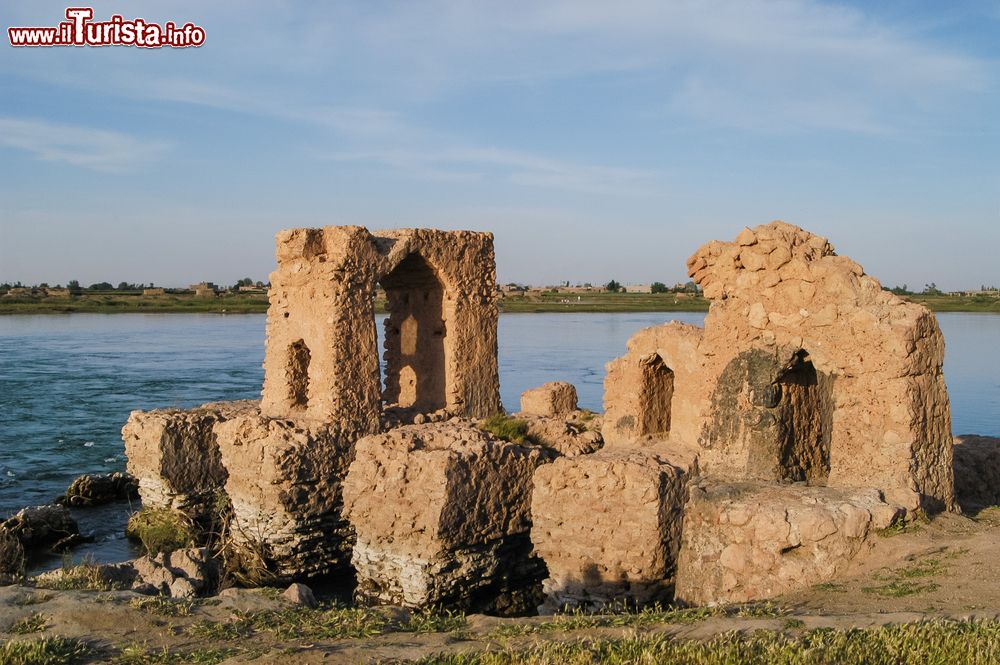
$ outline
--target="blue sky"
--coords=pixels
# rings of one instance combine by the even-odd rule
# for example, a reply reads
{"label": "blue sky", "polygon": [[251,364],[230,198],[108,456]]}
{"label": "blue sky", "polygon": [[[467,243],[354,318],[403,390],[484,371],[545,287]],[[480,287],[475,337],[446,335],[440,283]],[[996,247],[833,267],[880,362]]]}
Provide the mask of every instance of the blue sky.
{"label": "blue sky", "polygon": [[[684,281],[684,259],[706,240],[733,238],[742,227],[783,219],[829,237],[839,252],[855,258],[884,283],[959,289],[1000,282],[1000,1],[846,3],[788,0],[477,2],[148,2],[94,2],[97,20],[118,13],[155,22],[196,22],[207,30],[206,45],[197,49],[76,48],[18,49],[0,44],[0,281],[140,281],[168,285],[265,277],[273,267],[273,235],[281,228],[330,224],[487,229],[496,233],[499,279],[532,283]],[[56,25],[67,5],[38,0],[4,0],[2,26]]]}

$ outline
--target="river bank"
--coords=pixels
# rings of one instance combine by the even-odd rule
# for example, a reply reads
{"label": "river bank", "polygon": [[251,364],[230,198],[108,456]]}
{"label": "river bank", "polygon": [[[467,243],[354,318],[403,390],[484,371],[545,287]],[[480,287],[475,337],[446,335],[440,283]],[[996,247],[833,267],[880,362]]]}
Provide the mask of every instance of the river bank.
{"label": "river bank", "polygon": [[[946,514],[885,534],[837,580],[758,604],[686,609],[667,607],[604,615],[570,613],[551,616],[504,618],[456,612],[413,611],[398,607],[351,607],[348,598],[317,587],[318,608],[294,603],[278,589],[229,589],[216,596],[182,600],[143,595],[101,584],[76,584],[54,589],[47,583],[0,587],[0,662],[131,663],[319,663],[400,662],[472,664],[631,662],[805,662],[872,663],[927,662],[982,663],[1000,659],[1000,625],[997,614],[1000,586],[995,553],[999,514],[992,508],[969,516]],[[36,655],[35,659],[16,660],[22,654]]]}
{"label": "river bank", "polygon": [[[125,313],[265,313],[269,303],[265,295],[221,295],[217,297],[201,297],[190,294],[171,294],[159,296],[146,296],[139,294],[119,294],[106,292],[66,297],[7,297],[0,299],[0,314]],[[506,313],[697,312],[708,312],[708,299],[687,294],[663,293],[656,294],[596,292],[576,293],[550,291],[507,295],[499,300],[502,313]],[[967,312],[1000,313],[1000,298],[985,296],[934,296],[914,295],[906,298],[924,305],[936,312]],[[378,298],[375,303],[376,313],[385,313],[385,300]]]}

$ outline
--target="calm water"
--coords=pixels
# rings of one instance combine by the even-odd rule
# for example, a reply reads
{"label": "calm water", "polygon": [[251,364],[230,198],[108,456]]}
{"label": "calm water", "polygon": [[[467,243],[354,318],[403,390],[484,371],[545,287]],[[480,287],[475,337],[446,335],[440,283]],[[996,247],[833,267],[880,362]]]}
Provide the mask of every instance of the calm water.
{"label": "calm water", "polygon": [[[262,376],[264,315],[135,314],[93,315],[0,316],[0,518],[26,505],[50,502],[76,475],[124,469],[124,459],[120,431],[131,410],[171,406],[190,407],[207,401],[258,398]],[[577,386],[581,407],[601,410],[604,363],[624,353],[626,340],[638,329],[672,319],[701,325],[703,313],[638,313],[634,314],[508,314],[501,317],[499,350],[502,399],[506,407],[516,410],[521,391],[549,380],[568,380]],[[954,432],[1000,436],[1000,316],[985,314],[938,314],[947,343],[945,371],[951,398]],[[113,507],[100,512],[80,511],[84,530],[92,529],[100,541],[91,547],[104,558],[128,556],[127,545],[118,535],[125,507]]]}

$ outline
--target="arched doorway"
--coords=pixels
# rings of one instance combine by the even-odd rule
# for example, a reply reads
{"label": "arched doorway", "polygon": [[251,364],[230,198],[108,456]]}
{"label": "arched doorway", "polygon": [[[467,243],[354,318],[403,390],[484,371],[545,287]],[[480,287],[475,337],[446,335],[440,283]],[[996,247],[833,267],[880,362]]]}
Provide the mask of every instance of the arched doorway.
{"label": "arched doorway", "polygon": [[386,294],[388,316],[384,324],[385,335],[384,344],[385,376],[383,399],[387,404],[422,413],[432,412],[445,407],[447,402],[445,346],[446,330],[444,311],[444,287],[433,268],[419,254],[410,254],[380,282]]}
{"label": "arched doorway", "polygon": [[740,354],[729,363],[721,375],[712,398],[713,415],[702,434],[701,442],[704,447],[722,450],[745,450],[745,457],[735,457],[747,478],[767,480],[805,481],[811,484],[824,485],[830,473],[830,454],[833,413],[833,378],[816,370],[806,350],[775,352],[754,349]]}

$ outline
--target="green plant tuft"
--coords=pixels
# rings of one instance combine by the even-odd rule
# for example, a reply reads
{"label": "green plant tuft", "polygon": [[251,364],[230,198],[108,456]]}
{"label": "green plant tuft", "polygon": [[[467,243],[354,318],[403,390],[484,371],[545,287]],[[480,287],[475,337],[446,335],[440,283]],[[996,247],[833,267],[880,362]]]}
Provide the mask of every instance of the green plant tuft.
{"label": "green plant tuft", "polygon": [[28,641],[8,641],[0,645],[0,663],[7,665],[72,665],[81,661],[93,654],[93,650],[85,643],[77,639],[61,637],[45,637],[40,639]]}
{"label": "green plant tuft", "polygon": [[412,632],[420,634],[431,633],[453,632],[465,628],[467,624],[466,615],[462,612],[429,608],[413,613],[406,624],[400,629],[406,632]]}
{"label": "green plant tuft", "polygon": [[483,421],[479,422],[477,426],[482,430],[492,434],[500,439],[516,443],[524,443],[527,439],[528,429],[528,425],[527,421],[511,417],[503,413],[499,413]]}
{"label": "green plant tuft", "polygon": [[728,665],[738,663],[771,663],[783,665],[898,665],[902,663],[945,663],[957,665],[975,665],[1000,662],[1000,621],[968,622],[939,621],[894,625],[862,629],[816,629],[792,635],[773,631],[729,632],[706,641],[677,639],[664,635],[638,635],[617,639],[590,639],[541,643],[522,648],[512,647],[488,651],[440,654],[417,660],[424,665],[562,665],[684,663],[703,665]]}
{"label": "green plant tuft", "polygon": [[45,631],[47,620],[43,614],[35,612],[16,621],[12,624],[8,632],[22,635],[35,633]]}
{"label": "green plant tuft", "polygon": [[126,527],[126,535],[130,538],[140,541],[149,556],[193,546],[195,542],[193,523],[189,518],[179,511],[158,508],[154,509],[145,508],[130,517]]}
{"label": "green plant tuft", "polygon": [[55,590],[75,590],[110,591],[114,589],[114,585],[102,574],[100,567],[91,557],[84,557],[79,563],[74,564],[71,556],[65,555],[62,568],[63,569],[34,578],[34,582],[39,588]]}
{"label": "green plant tuft", "polygon": [[134,598],[129,603],[131,607],[162,616],[182,617],[190,616],[195,605],[195,601],[180,599],[171,599],[159,596],[152,596],[148,597]]}

